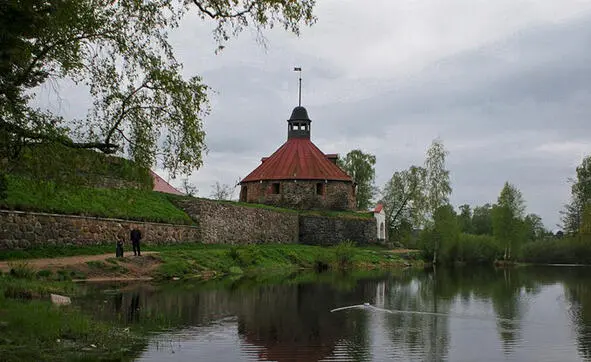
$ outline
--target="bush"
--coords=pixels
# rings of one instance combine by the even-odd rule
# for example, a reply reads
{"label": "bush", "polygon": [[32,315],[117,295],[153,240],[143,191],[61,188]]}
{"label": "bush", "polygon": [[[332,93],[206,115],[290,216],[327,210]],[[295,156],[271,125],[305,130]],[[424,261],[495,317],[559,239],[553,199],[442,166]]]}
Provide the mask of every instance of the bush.
{"label": "bush", "polygon": [[558,240],[542,241],[533,242],[525,244],[522,248],[520,259],[525,262],[540,263],[573,264],[591,264],[591,240],[587,238],[572,237]]}
{"label": "bush", "polygon": [[261,253],[258,246],[254,245],[250,245],[246,247],[238,250],[238,262],[240,266],[244,267],[255,266],[260,262],[262,258]]}
{"label": "bush", "polygon": [[230,259],[241,267],[248,267],[256,265],[262,260],[262,256],[259,248],[255,245],[248,245],[250,246],[242,247],[232,246],[226,253]]}
{"label": "bush", "polygon": [[458,260],[468,263],[491,263],[500,258],[502,255],[503,250],[495,238],[489,235],[475,235],[462,233],[459,238],[458,253]]}
{"label": "bush", "polygon": [[323,272],[328,270],[330,266],[331,262],[331,256],[324,250],[320,250],[320,252],[314,256],[313,265],[314,271],[317,272]]}
{"label": "bush", "polygon": [[[439,260],[446,263],[463,262],[471,264],[488,263],[492,263],[502,255],[502,249],[494,237],[487,235],[477,235],[462,233],[456,243],[451,243],[451,245],[444,240],[440,246],[438,253]],[[433,230],[424,230],[420,236],[419,242],[421,246],[421,255],[424,261],[432,261],[434,253],[434,242],[433,240],[436,236]]]}
{"label": "bush", "polygon": [[353,262],[353,258],[355,254],[355,243],[351,241],[347,240],[338,244],[335,248],[335,254],[336,264],[338,268],[349,268]]}
{"label": "bush", "polygon": [[18,263],[9,263],[9,267],[10,269],[9,274],[14,277],[17,278],[28,279],[32,279],[34,278],[36,274],[33,268],[32,268],[26,263],[20,262],[16,262]]}
{"label": "bush", "polygon": [[243,274],[243,270],[239,267],[235,266],[233,266],[229,268],[229,273],[232,274],[238,275]]}
{"label": "bush", "polygon": [[38,278],[47,278],[51,276],[52,275],[52,271],[50,270],[45,269],[38,271],[37,274],[36,274]]}
{"label": "bush", "polygon": [[227,254],[233,261],[238,262],[239,260],[240,255],[239,254],[238,249],[236,246],[232,246],[227,252]]}

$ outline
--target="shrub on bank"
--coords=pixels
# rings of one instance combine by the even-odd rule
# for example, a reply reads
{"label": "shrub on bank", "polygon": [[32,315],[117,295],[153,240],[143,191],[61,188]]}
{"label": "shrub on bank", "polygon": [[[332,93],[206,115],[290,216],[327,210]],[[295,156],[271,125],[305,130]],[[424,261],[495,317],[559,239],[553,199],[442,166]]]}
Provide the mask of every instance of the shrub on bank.
{"label": "shrub on bank", "polygon": [[335,248],[335,259],[337,267],[343,269],[349,268],[352,264],[354,255],[356,254],[355,243],[351,241],[347,240],[338,244]]}
{"label": "shrub on bank", "polygon": [[460,236],[457,251],[458,251],[457,260],[471,264],[482,263],[491,263],[502,256],[502,249],[497,240],[493,237],[489,235],[477,235],[462,233]]}
{"label": "shrub on bank", "polygon": [[525,262],[539,263],[574,264],[591,264],[591,237],[580,237],[576,236],[570,238],[533,242],[523,245],[520,259]]}
{"label": "shrub on bank", "polygon": [[419,243],[423,260],[430,262],[433,258],[435,248],[437,245],[438,261],[445,264],[450,264],[456,262],[462,262],[470,264],[478,264],[491,263],[502,256],[502,249],[497,240],[493,237],[489,235],[477,235],[461,233],[456,241],[442,240],[437,243],[435,242],[436,234],[431,230],[425,230],[420,234]]}

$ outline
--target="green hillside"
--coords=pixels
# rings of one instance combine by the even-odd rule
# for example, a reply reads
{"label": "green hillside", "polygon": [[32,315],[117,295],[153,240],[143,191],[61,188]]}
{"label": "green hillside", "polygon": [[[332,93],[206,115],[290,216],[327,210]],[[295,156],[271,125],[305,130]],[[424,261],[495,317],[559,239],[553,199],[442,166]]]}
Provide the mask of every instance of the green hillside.
{"label": "green hillside", "polygon": [[7,199],[0,201],[0,207],[5,209],[103,217],[117,218],[133,220],[171,223],[180,224],[192,224],[191,218],[184,212],[173,205],[165,194],[157,192],[134,189],[116,189],[96,188],[54,183],[56,182],[35,180],[13,175],[8,175]]}

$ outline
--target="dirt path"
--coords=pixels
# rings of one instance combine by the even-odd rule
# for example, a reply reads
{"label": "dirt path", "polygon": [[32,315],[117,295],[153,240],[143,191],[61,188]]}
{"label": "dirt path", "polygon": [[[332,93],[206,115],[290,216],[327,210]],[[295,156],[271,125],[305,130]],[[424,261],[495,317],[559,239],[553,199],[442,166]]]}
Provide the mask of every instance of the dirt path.
{"label": "dirt path", "polygon": [[[10,269],[10,264],[18,264],[25,263],[30,267],[37,270],[48,269],[55,269],[74,266],[84,264],[90,261],[104,261],[110,258],[115,258],[113,253],[108,254],[96,255],[85,255],[65,257],[55,258],[26,259],[10,261],[4,261],[0,262],[0,270],[7,273]],[[145,256],[159,254],[156,252],[148,252],[142,252],[142,256]],[[137,258],[128,253],[126,259],[130,259]]]}

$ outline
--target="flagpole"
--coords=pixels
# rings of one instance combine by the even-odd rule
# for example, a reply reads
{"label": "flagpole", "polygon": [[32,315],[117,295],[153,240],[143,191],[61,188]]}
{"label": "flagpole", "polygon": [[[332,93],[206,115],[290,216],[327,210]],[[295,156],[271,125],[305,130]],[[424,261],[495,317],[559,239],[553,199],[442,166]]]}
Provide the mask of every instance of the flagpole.
{"label": "flagpole", "polygon": [[299,84],[298,101],[298,106],[301,106],[301,96],[302,80],[301,76],[302,68],[300,67],[294,67],[294,71],[298,71],[299,73]]}

